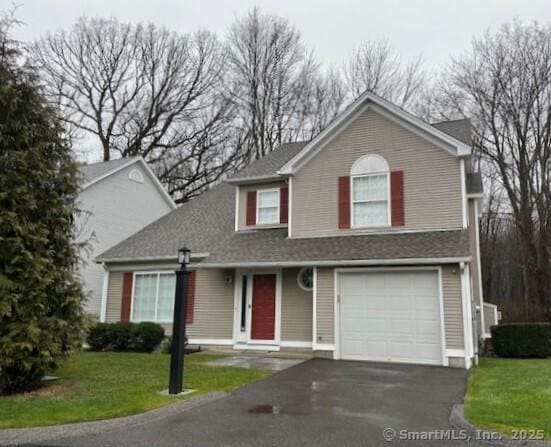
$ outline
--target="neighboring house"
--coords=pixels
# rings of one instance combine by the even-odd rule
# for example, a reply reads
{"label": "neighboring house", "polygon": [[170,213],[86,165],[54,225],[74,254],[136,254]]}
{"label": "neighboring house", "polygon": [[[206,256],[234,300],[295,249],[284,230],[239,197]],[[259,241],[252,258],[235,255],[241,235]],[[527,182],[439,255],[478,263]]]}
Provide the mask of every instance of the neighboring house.
{"label": "neighboring house", "polygon": [[368,360],[470,367],[476,357],[477,339],[484,334],[478,236],[478,209],[483,190],[479,175],[472,172],[470,122],[465,120],[430,125],[371,93],[365,93],[311,142],[286,144],[212,189],[99,256],[109,272],[103,301],[106,320],[159,321],[170,330],[172,314],[177,249],[185,245],[193,250],[187,333],[191,344],[267,350],[301,349],[334,359]]}
{"label": "neighboring house", "polygon": [[80,272],[88,298],[85,308],[87,312],[100,316],[102,294],[105,270],[93,261],[98,254],[120,242],[152,222],[176,208],[175,204],[141,156],[79,166],[82,179],[81,191],[77,200],[78,206],[82,211],[77,218],[77,241],[89,241],[88,248],[83,252]]}

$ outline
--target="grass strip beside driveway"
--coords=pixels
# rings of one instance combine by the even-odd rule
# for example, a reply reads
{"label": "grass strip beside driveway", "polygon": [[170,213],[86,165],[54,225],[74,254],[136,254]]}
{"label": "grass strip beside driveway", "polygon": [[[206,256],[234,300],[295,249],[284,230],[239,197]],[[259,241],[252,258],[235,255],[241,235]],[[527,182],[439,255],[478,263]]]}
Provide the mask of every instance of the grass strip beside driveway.
{"label": "grass strip beside driveway", "polygon": [[[56,373],[61,379],[30,393],[7,396],[0,396],[0,428],[15,428],[43,426],[88,421],[127,416],[160,407],[191,396],[177,397],[162,396],[157,393],[168,388],[169,363],[170,355],[158,353],[149,354],[131,353],[102,353],[80,352],[70,357]],[[269,376],[269,372],[252,369],[216,366],[208,366],[203,363],[218,357],[206,354],[194,354],[185,357],[185,388],[197,390],[192,396],[213,391],[231,391],[245,384]]]}
{"label": "grass strip beside driveway", "polygon": [[546,439],[551,439],[551,359],[514,359],[482,358],[479,366],[472,369],[470,374],[465,402],[465,414],[468,420],[476,426],[498,431],[511,436],[519,435],[519,430],[526,430],[530,431],[543,430]]}

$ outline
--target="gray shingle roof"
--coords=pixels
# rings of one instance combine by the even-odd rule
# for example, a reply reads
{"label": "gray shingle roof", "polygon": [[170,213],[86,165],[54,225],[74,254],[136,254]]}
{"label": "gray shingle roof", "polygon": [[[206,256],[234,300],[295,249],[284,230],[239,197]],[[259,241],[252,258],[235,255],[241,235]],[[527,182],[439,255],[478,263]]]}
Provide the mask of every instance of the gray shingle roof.
{"label": "gray shingle roof", "polygon": [[89,164],[84,164],[79,166],[79,170],[83,178],[84,183],[88,183],[99,177],[100,177],[109,172],[118,168],[123,165],[127,163],[131,160],[141,158],[139,157],[133,157],[131,158],[123,158],[109,161],[105,162],[101,162]]}
{"label": "gray shingle roof", "polygon": [[471,123],[469,119],[461,119],[459,120],[446,121],[437,123],[433,123],[432,126],[438,129],[464,143],[470,145],[472,144]]}
{"label": "gray shingle roof", "polygon": [[235,193],[234,186],[224,183],[210,189],[197,198],[192,200],[159,219],[100,255],[96,260],[113,259],[162,258],[176,254],[179,248],[186,246],[196,253],[205,253],[211,251],[234,232],[234,207]]}
{"label": "gray shingle roof", "polygon": [[483,194],[483,183],[482,178],[480,172],[474,173],[466,173],[466,190],[467,194]]}
{"label": "gray shingle roof", "polygon": [[167,215],[100,255],[96,260],[109,262],[126,261],[133,259],[165,259],[176,255],[178,248],[186,245],[195,253],[209,253],[203,264],[228,264],[274,262],[282,263],[349,260],[460,257],[469,256],[468,233],[462,230],[381,235],[366,235],[295,239],[287,239],[285,228],[234,233],[234,185],[221,184]]}
{"label": "gray shingle roof", "polygon": [[275,150],[260,159],[255,161],[229,178],[228,181],[233,182],[241,181],[245,179],[251,179],[265,177],[277,177],[277,171],[294,156],[309,142],[304,141],[303,142],[287,143],[282,144]]}
{"label": "gray shingle roof", "polygon": [[340,236],[316,238],[292,239],[287,238],[287,229],[275,229],[273,230],[262,230],[246,233],[235,233],[216,248],[204,262],[208,264],[226,264],[267,263],[275,262],[282,263],[302,263],[328,261],[383,260],[458,257],[470,257],[467,230],[372,235]]}

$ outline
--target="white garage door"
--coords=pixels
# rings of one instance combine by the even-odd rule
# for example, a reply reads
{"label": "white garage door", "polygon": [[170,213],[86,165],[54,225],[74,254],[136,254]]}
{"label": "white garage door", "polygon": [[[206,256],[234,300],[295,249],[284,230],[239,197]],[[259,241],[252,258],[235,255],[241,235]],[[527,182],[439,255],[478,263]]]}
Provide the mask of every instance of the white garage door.
{"label": "white garage door", "polygon": [[439,294],[438,275],[437,271],[352,272],[339,274],[340,314],[340,355],[341,359],[399,362],[431,364],[442,364],[442,341]]}

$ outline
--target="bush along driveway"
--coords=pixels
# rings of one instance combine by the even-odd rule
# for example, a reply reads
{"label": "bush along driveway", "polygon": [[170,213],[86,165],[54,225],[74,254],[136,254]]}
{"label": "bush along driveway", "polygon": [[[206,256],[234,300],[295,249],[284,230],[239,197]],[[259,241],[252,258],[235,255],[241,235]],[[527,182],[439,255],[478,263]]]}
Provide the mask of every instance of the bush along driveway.
{"label": "bush along driveway", "polygon": [[[80,352],[70,357],[56,373],[60,380],[50,383],[35,391],[18,395],[0,396],[0,428],[13,428],[43,426],[104,419],[124,416],[139,413],[166,405],[190,396],[177,397],[160,395],[159,392],[167,388],[170,356],[166,354],[156,353],[149,354],[133,353],[102,353]],[[228,367],[216,367],[205,365],[206,361],[216,360],[216,356],[204,354],[194,354],[185,357],[185,388],[197,390],[194,396],[213,391],[231,391],[244,384],[269,376],[268,372],[259,370]]]}
{"label": "bush along driveway", "polygon": [[482,358],[479,366],[471,370],[465,402],[465,415],[472,424],[487,429],[499,431],[515,439],[523,440],[528,439],[551,439],[551,359],[516,359]]}

